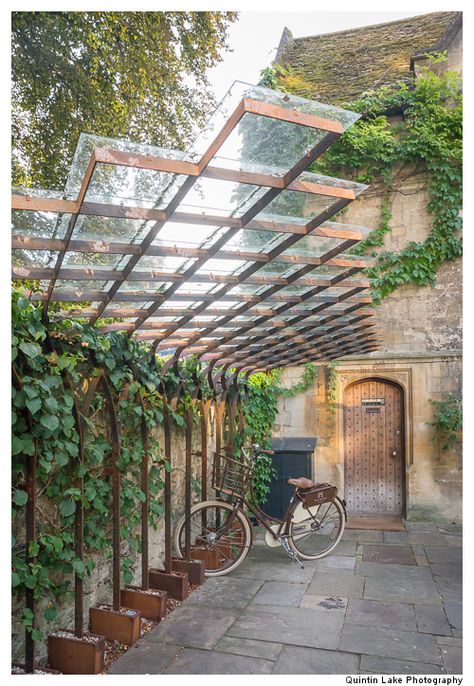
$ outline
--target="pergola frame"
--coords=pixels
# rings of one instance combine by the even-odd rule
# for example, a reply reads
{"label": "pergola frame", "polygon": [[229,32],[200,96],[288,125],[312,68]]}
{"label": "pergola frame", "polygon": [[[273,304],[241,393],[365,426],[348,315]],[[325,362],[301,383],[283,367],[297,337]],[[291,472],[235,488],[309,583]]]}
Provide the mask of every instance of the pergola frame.
{"label": "pergola frame", "polygon": [[[94,145],[76,199],[13,194],[12,209],[71,214],[63,238],[13,234],[13,249],[58,251],[54,267],[14,265],[12,278],[48,280],[47,290],[30,294],[32,299],[42,302],[46,317],[52,302],[97,302],[97,306],[55,313],[56,317],[86,318],[106,331],[122,330],[142,340],[151,340],[157,352],[173,353],[167,368],[183,356],[194,353],[211,364],[235,365],[245,369],[291,363],[303,345],[304,359],[332,359],[344,351],[359,352],[377,345],[368,322],[354,330],[354,323],[372,317],[372,311],[362,311],[372,300],[360,294],[371,285],[367,279],[353,277],[367,265],[366,260],[342,253],[364,238],[364,230],[327,221],[356,198],[356,191],[346,182],[317,183],[300,177],[305,168],[317,159],[344,131],[342,122],[244,96],[197,162],[125,151],[109,146]],[[214,158],[226,140],[247,114],[322,132],[320,139],[283,173],[271,174],[226,166]],[[86,198],[96,169],[99,164],[182,176],[182,184],[163,210],[120,203],[97,203]],[[200,177],[260,187],[261,195],[239,217],[182,211],[182,202]],[[150,221],[154,223],[139,243],[110,240],[86,240],[75,237],[74,229],[80,215]],[[329,198],[332,203],[303,224],[286,217],[268,219],[260,213],[284,190]],[[226,227],[209,248],[154,244],[164,226],[173,223]],[[225,249],[227,244],[240,231],[272,231],[283,235],[281,241],[267,251]],[[64,262],[67,253],[123,255],[129,259],[121,270],[93,266],[69,267]],[[177,257],[194,261],[181,272],[136,269],[141,257]],[[340,241],[321,255],[291,252],[308,235]],[[243,269],[234,273],[201,272],[210,260],[244,260]],[[298,267],[288,274],[280,276],[259,271],[264,267],[276,263]],[[85,282],[84,290],[55,288],[59,279]],[[160,282],[163,291],[133,289],[133,282]],[[101,280],[112,282],[106,291],[89,288],[87,282]],[[322,267],[343,270],[321,279],[314,272]],[[214,292],[198,293],[191,289],[195,283],[210,285]],[[254,294],[233,292],[239,286],[261,286]],[[126,320],[105,324],[100,321],[104,316]],[[359,315],[337,325],[337,319],[351,313]],[[147,303],[145,307],[115,306],[120,303]],[[301,291],[294,296],[288,289],[293,286]],[[130,284],[132,290],[122,291],[123,284]],[[334,320],[334,327],[320,328]],[[328,310],[323,318],[318,317],[323,310]]]}

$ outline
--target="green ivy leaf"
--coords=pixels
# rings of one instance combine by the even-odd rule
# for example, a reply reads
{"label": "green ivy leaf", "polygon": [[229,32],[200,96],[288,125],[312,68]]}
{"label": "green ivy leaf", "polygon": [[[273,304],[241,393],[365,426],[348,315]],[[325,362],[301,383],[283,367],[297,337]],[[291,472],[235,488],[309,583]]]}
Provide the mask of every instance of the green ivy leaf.
{"label": "green ivy leaf", "polygon": [[44,640],[44,636],[42,632],[41,631],[37,629],[33,629],[31,633],[32,639],[37,642],[41,642]]}
{"label": "green ivy leaf", "polygon": [[41,409],[42,403],[41,399],[37,398],[35,398],[30,400],[26,400],[26,405],[31,414],[33,415],[35,414]]}
{"label": "green ivy leaf", "polygon": [[21,583],[21,579],[19,575],[15,572],[12,572],[12,588],[16,588]]}
{"label": "green ivy leaf", "polygon": [[41,354],[42,350],[41,346],[36,343],[21,342],[19,346],[20,350],[29,358],[35,358]]}
{"label": "green ivy leaf", "polygon": [[13,497],[13,501],[16,505],[21,506],[25,506],[28,501],[28,495],[26,491],[20,489],[16,489],[14,492]]}
{"label": "green ivy leaf", "polygon": [[52,621],[56,618],[57,614],[57,608],[53,606],[48,607],[44,613],[44,617],[46,621]]}
{"label": "green ivy leaf", "polygon": [[73,571],[82,579],[85,573],[85,565],[83,561],[79,559],[76,559],[72,561]]}
{"label": "green ivy leaf", "polygon": [[54,432],[59,426],[59,420],[57,416],[53,415],[43,415],[40,420],[41,425],[48,429],[49,431]]}
{"label": "green ivy leaf", "polygon": [[65,517],[71,516],[76,510],[76,503],[73,501],[69,499],[64,499],[66,500],[61,501],[59,505],[59,509],[62,515]]}

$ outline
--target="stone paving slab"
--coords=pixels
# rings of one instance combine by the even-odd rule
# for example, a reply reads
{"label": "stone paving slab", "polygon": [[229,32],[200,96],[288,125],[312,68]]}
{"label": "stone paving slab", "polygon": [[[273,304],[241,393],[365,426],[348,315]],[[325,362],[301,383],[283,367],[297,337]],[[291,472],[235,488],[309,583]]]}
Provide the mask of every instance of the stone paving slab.
{"label": "stone paving slab", "polygon": [[342,541],[354,541],[363,543],[374,542],[383,542],[383,532],[378,530],[368,530],[346,529],[343,534]]}
{"label": "stone paving slab", "polygon": [[405,526],[408,532],[427,533],[437,533],[437,528],[435,522],[417,521],[406,521]]}
{"label": "stone paving slab", "polygon": [[358,672],[359,657],[353,654],[337,651],[316,649],[291,646],[284,646],[273,670],[273,674],[353,674]]}
{"label": "stone paving slab", "polygon": [[236,578],[232,576],[209,578],[184,601],[184,605],[204,605],[212,607],[236,609],[241,609],[251,602],[255,595],[259,590],[264,582],[261,580],[256,580]]}
{"label": "stone paving slab", "polygon": [[444,606],[448,621],[450,625],[453,629],[462,630],[462,604],[457,601],[451,601],[449,600],[444,602]]}
{"label": "stone paving slab", "polygon": [[329,611],[328,612],[335,610],[341,610],[345,611],[348,603],[348,598],[322,596],[307,594],[303,597],[299,607],[312,608],[316,608]]}
{"label": "stone paving slab", "polygon": [[120,659],[114,662],[109,671],[110,674],[159,674],[166,668],[181,649],[178,645],[163,644],[159,643],[141,641],[128,649]]}
{"label": "stone paving slab", "polygon": [[170,665],[163,674],[270,674],[275,664],[273,661],[221,652],[188,648],[184,648]]}
{"label": "stone paving slab", "polygon": [[414,565],[416,564],[412,549],[407,546],[400,546],[370,545],[364,545],[362,560],[364,562],[372,562],[382,564],[391,564]]}
{"label": "stone paving slab", "polygon": [[264,583],[253,599],[252,605],[269,605],[278,606],[276,605],[297,607],[299,606],[307,588],[308,584],[302,583],[296,583],[269,581]]}
{"label": "stone paving slab", "polygon": [[162,643],[170,643],[187,647],[212,648],[226,632],[238,616],[227,610],[213,609],[205,607],[188,605],[182,605],[176,609],[166,621],[162,622],[143,639],[147,641],[152,641]]}
{"label": "stone paving slab", "polygon": [[439,603],[439,595],[435,583],[430,579],[417,578],[409,579],[396,579],[371,577],[366,579],[364,590],[364,598],[374,600],[405,603]]}
{"label": "stone paving slab", "polygon": [[351,541],[342,539],[331,554],[331,555],[354,556],[356,555],[357,547],[358,544],[357,541]]}
{"label": "stone paving slab", "polygon": [[311,581],[316,571],[315,563],[310,561],[304,562],[304,569],[302,569],[294,562],[287,558],[281,562],[263,563],[253,559],[248,559],[231,574],[232,578],[255,579],[265,581],[273,581],[303,583],[307,583]]}
{"label": "stone paving slab", "polygon": [[360,663],[360,674],[364,674],[368,673],[379,674],[444,674],[444,670],[440,665],[423,662],[416,662],[400,659],[366,655],[362,655]]}
{"label": "stone paving slab", "polygon": [[451,629],[442,605],[415,605],[415,610],[417,627],[419,632],[438,635],[451,636]]}
{"label": "stone paving slab", "polygon": [[459,548],[451,546],[437,547],[439,546],[425,546],[425,552],[430,563],[430,564],[441,563],[448,563],[462,565],[462,548]]}
{"label": "stone paving slab", "polygon": [[356,560],[354,556],[336,556],[330,555],[326,557],[316,561],[316,571],[335,570],[354,570]]}
{"label": "stone paving slab", "polygon": [[258,639],[264,637],[270,641],[293,645],[319,648],[336,649],[338,645],[343,621],[343,611],[328,612],[324,610],[299,608],[287,608],[266,606],[259,608],[247,608],[227,632],[229,636]]}
{"label": "stone paving slab", "polygon": [[362,598],[364,589],[365,579],[350,572],[342,572],[332,573],[328,571],[326,572],[318,572],[309,586],[307,592],[308,594],[322,596],[320,595],[345,597],[352,598]]}
{"label": "stone paving slab", "polygon": [[446,672],[452,674],[462,674],[462,648],[455,646],[440,646],[443,663]]}
{"label": "stone paving slab", "polygon": [[458,535],[452,535],[446,534],[448,535],[443,535],[445,542],[449,545],[453,546],[458,547],[462,546],[462,536]]}
{"label": "stone paving slab", "polygon": [[238,638],[230,636],[225,636],[215,645],[214,650],[252,657],[262,658],[272,660],[276,660],[284,645],[278,643],[261,640]]}
{"label": "stone paving slab", "polygon": [[442,597],[444,602],[449,601],[459,601],[462,596],[462,583],[459,578],[447,577],[435,577],[436,584]]}
{"label": "stone paving slab", "polygon": [[371,577],[379,579],[401,580],[421,580],[432,581],[432,576],[430,570],[425,567],[413,566],[394,564],[381,564],[361,561],[356,563],[355,574],[366,577]]}
{"label": "stone paving slab", "polygon": [[341,651],[395,658],[405,660],[417,661],[440,664],[441,660],[436,640],[430,635],[407,631],[357,625],[346,622],[343,628],[342,635],[339,647]]}
{"label": "stone paving slab", "polygon": [[373,626],[410,631],[416,631],[417,627],[416,623],[415,612],[411,605],[399,603],[391,603],[369,600],[350,599],[345,617],[345,621],[352,624]]}
{"label": "stone paving slab", "polygon": [[441,563],[430,564],[431,573],[434,575],[432,576],[449,577],[458,580],[462,580],[462,565],[449,562],[445,562]]}

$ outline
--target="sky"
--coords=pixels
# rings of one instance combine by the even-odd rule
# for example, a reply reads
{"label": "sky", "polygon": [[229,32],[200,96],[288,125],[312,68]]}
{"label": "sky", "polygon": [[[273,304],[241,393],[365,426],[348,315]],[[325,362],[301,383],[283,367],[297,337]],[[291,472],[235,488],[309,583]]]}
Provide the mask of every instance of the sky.
{"label": "sky", "polygon": [[209,72],[209,79],[217,101],[222,98],[235,80],[256,84],[259,79],[259,71],[270,65],[275,56],[284,26],[289,28],[295,38],[343,30],[361,26],[394,21],[426,12],[375,12],[371,11],[349,12],[320,12],[292,11],[252,12],[244,11],[230,28],[228,42],[233,51],[225,54],[223,61]]}

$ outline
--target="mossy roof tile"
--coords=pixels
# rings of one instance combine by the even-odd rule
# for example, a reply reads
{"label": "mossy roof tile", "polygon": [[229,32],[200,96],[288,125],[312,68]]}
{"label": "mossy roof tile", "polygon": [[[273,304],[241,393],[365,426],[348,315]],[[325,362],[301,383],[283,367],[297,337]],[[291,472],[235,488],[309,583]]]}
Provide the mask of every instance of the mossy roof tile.
{"label": "mossy roof tile", "polygon": [[410,59],[417,53],[434,49],[448,28],[457,16],[458,12],[438,12],[387,23],[369,26],[339,32],[293,39],[285,56],[284,65],[291,68],[289,74],[280,77],[281,84],[289,91],[302,96],[327,102],[338,103],[355,99],[364,92],[373,88],[394,83],[399,80],[411,78]]}

